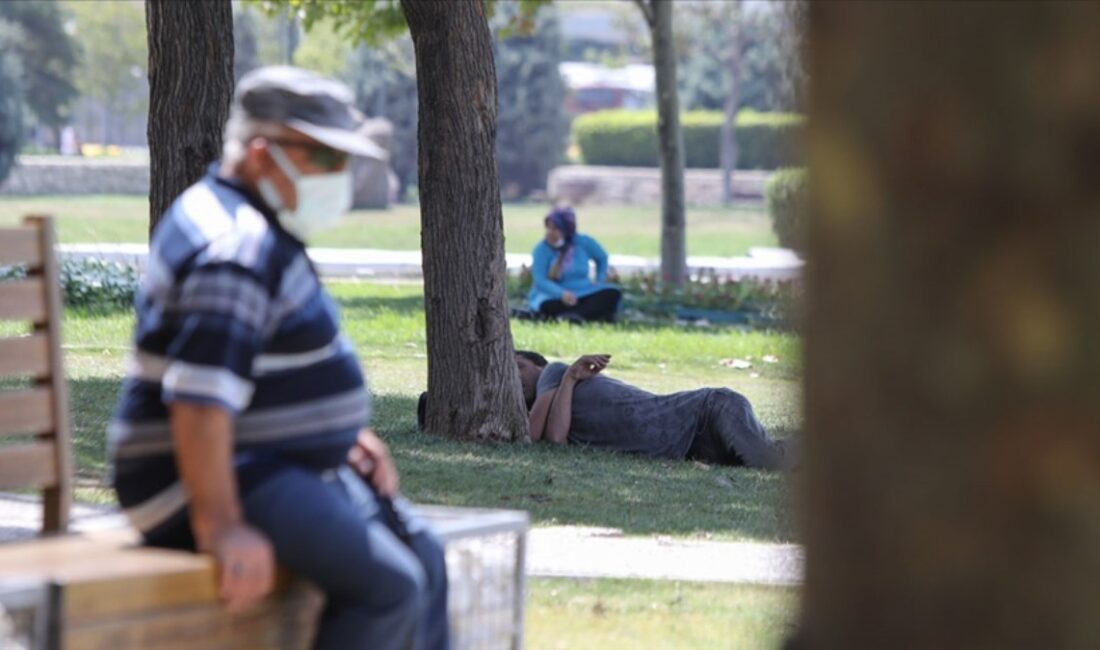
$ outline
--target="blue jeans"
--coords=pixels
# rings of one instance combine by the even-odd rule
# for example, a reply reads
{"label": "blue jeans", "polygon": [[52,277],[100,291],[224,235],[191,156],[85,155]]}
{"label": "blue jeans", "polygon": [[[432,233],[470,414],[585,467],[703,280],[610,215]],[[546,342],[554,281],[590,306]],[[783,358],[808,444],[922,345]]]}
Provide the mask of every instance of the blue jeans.
{"label": "blue jeans", "polygon": [[[314,645],[315,649],[444,650],[449,647],[446,568],[442,544],[410,510],[407,503],[399,499],[394,504],[409,531],[407,542],[400,540],[387,523],[374,492],[348,468],[322,474],[291,464],[268,461],[237,467],[243,509],[248,523],[265,533],[272,542],[278,562],[297,576],[312,582],[325,593],[326,603],[320,619]],[[155,546],[194,547],[185,512],[147,535],[147,542]]]}

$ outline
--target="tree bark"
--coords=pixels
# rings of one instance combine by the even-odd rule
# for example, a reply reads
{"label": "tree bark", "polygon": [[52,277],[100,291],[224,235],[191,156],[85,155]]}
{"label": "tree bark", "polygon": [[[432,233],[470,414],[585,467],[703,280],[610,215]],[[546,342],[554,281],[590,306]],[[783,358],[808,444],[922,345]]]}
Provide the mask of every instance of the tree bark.
{"label": "tree bark", "polygon": [[809,39],[811,202],[806,349],[806,432],[801,485],[807,550],[801,648],[1100,648],[1100,579],[1100,309],[1100,184],[1095,183],[1100,153],[1100,5],[1089,3],[811,3]]}
{"label": "tree bark", "polygon": [[651,30],[656,81],[658,119],[658,133],[661,167],[662,200],[661,269],[662,280],[675,286],[682,286],[686,279],[686,256],[684,178],[684,147],[680,120],[672,23],[672,0],[637,0]]}
{"label": "tree bark", "polygon": [[729,88],[724,105],[724,119],[720,131],[720,159],[722,170],[722,201],[724,205],[730,206],[734,200],[733,177],[736,167],[738,151],[735,135],[735,124],[739,98],[740,70],[740,9],[739,2],[735,0],[727,6],[728,31],[729,39],[726,45],[727,49],[725,62],[729,83]]}
{"label": "tree bark", "polygon": [[150,235],[165,211],[183,190],[201,178],[209,164],[220,157],[223,131],[234,86],[233,71],[234,54],[231,0],[212,0],[200,2],[181,2],[174,0],[145,0],[149,57],[148,73],[150,89],[149,116],[147,129],[150,155]]}
{"label": "tree bark", "polygon": [[516,440],[527,438],[527,417],[514,360],[505,287],[506,273],[502,215],[495,153],[497,94],[491,39],[482,0],[401,0],[415,47],[419,109],[418,148],[429,394],[426,422],[428,432],[472,439]]}

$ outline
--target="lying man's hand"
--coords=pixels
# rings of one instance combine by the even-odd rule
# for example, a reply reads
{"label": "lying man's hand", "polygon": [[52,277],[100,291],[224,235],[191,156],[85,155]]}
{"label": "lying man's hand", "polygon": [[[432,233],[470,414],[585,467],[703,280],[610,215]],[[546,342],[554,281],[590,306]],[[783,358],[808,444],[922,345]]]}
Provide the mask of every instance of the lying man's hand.
{"label": "lying man's hand", "polygon": [[607,367],[610,361],[611,356],[607,354],[596,354],[592,355],[585,355],[577,359],[567,370],[566,375],[578,381],[588,379],[593,377]]}
{"label": "lying man's hand", "polygon": [[382,496],[391,497],[397,494],[399,483],[398,473],[387,446],[370,428],[363,428],[360,433],[355,445],[348,451],[348,463],[355,471],[368,480]]}

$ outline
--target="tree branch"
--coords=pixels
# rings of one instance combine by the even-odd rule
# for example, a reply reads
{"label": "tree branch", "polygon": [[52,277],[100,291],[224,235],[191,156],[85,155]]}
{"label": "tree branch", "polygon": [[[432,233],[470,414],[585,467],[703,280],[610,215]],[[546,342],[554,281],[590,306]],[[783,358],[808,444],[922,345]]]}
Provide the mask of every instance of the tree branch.
{"label": "tree branch", "polygon": [[635,4],[639,7],[648,25],[652,28],[655,23],[655,17],[654,10],[647,0],[633,0]]}

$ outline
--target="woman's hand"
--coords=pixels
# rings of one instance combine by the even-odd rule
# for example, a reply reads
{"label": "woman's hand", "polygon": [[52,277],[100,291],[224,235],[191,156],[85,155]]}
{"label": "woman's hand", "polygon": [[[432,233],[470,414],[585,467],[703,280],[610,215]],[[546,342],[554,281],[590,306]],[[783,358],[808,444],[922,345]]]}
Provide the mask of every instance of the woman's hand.
{"label": "woman's hand", "polygon": [[571,291],[565,290],[561,297],[562,302],[566,305],[571,307],[577,304],[578,300],[575,294]]}

